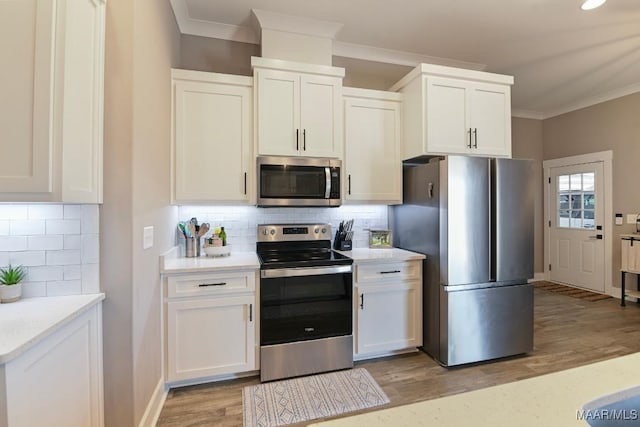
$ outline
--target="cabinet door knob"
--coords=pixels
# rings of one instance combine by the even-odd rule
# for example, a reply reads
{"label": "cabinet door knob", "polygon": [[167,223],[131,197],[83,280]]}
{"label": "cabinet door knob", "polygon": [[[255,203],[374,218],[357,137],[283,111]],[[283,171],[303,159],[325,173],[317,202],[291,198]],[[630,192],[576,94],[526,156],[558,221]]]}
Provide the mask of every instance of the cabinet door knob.
{"label": "cabinet door knob", "polygon": [[252,322],[253,318],[252,308],[252,304],[250,304],[249,307],[249,322]]}
{"label": "cabinet door knob", "polygon": [[348,194],[351,195],[351,174],[349,174],[348,177]]}
{"label": "cabinet door knob", "polygon": [[364,294],[361,294],[360,297],[361,300],[360,307],[363,311],[364,307]]}
{"label": "cabinet door knob", "polygon": [[474,148],[478,148],[477,143],[477,128],[474,128],[473,132],[474,134]]}
{"label": "cabinet door knob", "polygon": [[299,148],[299,129],[296,129],[296,149],[298,152]]}
{"label": "cabinet door knob", "polygon": [[470,128],[468,129],[469,139],[468,148],[472,148],[472,129]]}

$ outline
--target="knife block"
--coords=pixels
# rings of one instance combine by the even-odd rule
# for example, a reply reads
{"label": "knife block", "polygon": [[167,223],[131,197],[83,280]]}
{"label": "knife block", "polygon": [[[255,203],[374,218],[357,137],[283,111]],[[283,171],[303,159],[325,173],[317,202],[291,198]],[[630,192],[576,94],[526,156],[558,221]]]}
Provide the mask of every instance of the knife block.
{"label": "knife block", "polygon": [[352,250],[352,240],[346,240],[345,237],[345,233],[341,233],[337,230],[336,233],[334,241],[334,249],[339,250],[345,251],[349,251]]}

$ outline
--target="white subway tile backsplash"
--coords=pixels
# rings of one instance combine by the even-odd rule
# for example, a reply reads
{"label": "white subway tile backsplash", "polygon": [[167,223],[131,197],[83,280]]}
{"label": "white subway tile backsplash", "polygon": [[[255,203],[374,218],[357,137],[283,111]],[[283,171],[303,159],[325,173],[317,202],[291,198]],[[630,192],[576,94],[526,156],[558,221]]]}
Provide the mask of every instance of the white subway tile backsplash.
{"label": "white subway tile backsplash", "polygon": [[83,264],[82,267],[82,294],[100,293],[99,278],[99,264]]}
{"label": "white subway tile backsplash", "polygon": [[64,241],[62,235],[40,235],[36,236],[28,236],[28,250],[60,250],[64,248]]}
{"label": "white subway tile backsplash", "polygon": [[81,234],[81,220],[77,219],[64,219],[60,220],[46,220],[46,234],[53,234],[70,235]]}
{"label": "white subway tile backsplash", "polygon": [[0,236],[0,252],[5,252],[24,251],[28,248],[26,236]]}
{"label": "white subway tile backsplash", "polygon": [[257,236],[257,225],[268,223],[330,223],[334,234],[341,220],[354,219],[354,247],[368,247],[368,232],[369,228],[384,229],[388,228],[387,206],[379,205],[349,205],[336,208],[260,208],[248,206],[179,206],[179,218],[184,221],[196,216],[199,222],[210,222],[212,229],[223,225],[234,251],[255,251]]}
{"label": "white subway tile backsplash", "polygon": [[60,204],[0,204],[0,267],[5,267],[10,264],[26,266],[28,275],[23,285],[23,297],[39,297],[55,295],[67,295],[99,292],[99,230],[98,205]]}
{"label": "white subway tile backsplash", "polygon": [[64,219],[81,219],[82,217],[82,206],[80,205],[64,205],[63,216]]}
{"label": "white subway tile backsplash", "polygon": [[63,267],[36,266],[28,267],[28,273],[27,280],[30,282],[37,282],[56,281],[64,279],[63,272]]}
{"label": "white subway tile backsplash", "polygon": [[82,205],[82,234],[99,234],[99,214],[98,205]]}
{"label": "white subway tile backsplash", "polygon": [[65,281],[72,280],[78,280],[82,279],[82,266],[80,265],[68,265],[63,267],[63,278]]}
{"label": "white subway tile backsplash", "polygon": [[75,249],[80,250],[81,248],[81,235],[66,235],[65,234],[64,239],[63,249]]}
{"label": "white subway tile backsplash", "polygon": [[24,220],[28,219],[28,206],[21,204],[0,204],[0,220]]}
{"label": "white subway tile backsplash", "polygon": [[46,286],[46,282],[42,281],[23,281],[22,298],[35,297],[43,297],[47,296]]}
{"label": "white subway tile backsplash", "polygon": [[83,264],[93,264],[99,262],[99,234],[83,234],[81,238],[81,255]]}
{"label": "white subway tile backsplash", "polygon": [[28,205],[28,219],[63,219],[63,205],[49,204],[36,204],[34,205]]}
{"label": "white subway tile backsplash", "polygon": [[39,235],[45,234],[45,220],[16,220],[10,222],[10,227],[9,234],[12,235],[24,236]]}
{"label": "white subway tile backsplash", "polygon": [[47,296],[54,296],[77,295],[82,294],[82,285],[81,280],[75,280],[71,281],[50,281],[46,282],[46,288]]}
{"label": "white subway tile backsplash", "polygon": [[22,252],[13,252],[9,253],[9,263],[14,266],[21,265],[26,267],[35,266],[40,266],[45,264],[45,251],[24,251]]}
{"label": "white subway tile backsplash", "polygon": [[81,254],[79,250],[62,250],[58,251],[46,251],[46,265],[53,266],[57,266],[72,265],[81,264]]}

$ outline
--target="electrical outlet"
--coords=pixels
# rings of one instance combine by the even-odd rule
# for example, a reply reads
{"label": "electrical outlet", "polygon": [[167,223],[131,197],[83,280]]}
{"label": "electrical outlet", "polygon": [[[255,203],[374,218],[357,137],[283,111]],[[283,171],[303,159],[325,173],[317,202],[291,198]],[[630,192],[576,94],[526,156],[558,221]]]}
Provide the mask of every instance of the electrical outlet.
{"label": "electrical outlet", "polygon": [[154,243],[154,227],[152,226],[148,226],[143,228],[143,249],[148,249],[153,247]]}
{"label": "electrical outlet", "polygon": [[638,217],[638,214],[627,214],[627,224],[635,224]]}

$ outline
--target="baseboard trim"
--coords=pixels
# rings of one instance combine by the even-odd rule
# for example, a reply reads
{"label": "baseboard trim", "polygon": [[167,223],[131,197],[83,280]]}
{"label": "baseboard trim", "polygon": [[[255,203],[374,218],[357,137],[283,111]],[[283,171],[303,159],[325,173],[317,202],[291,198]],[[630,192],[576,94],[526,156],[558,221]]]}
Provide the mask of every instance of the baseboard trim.
{"label": "baseboard trim", "polygon": [[149,401],[143,416],[138,425],[138,427],[153,427],[156,425],[168,393],[168,389],[165,387],[164,378],[161,377]]}

